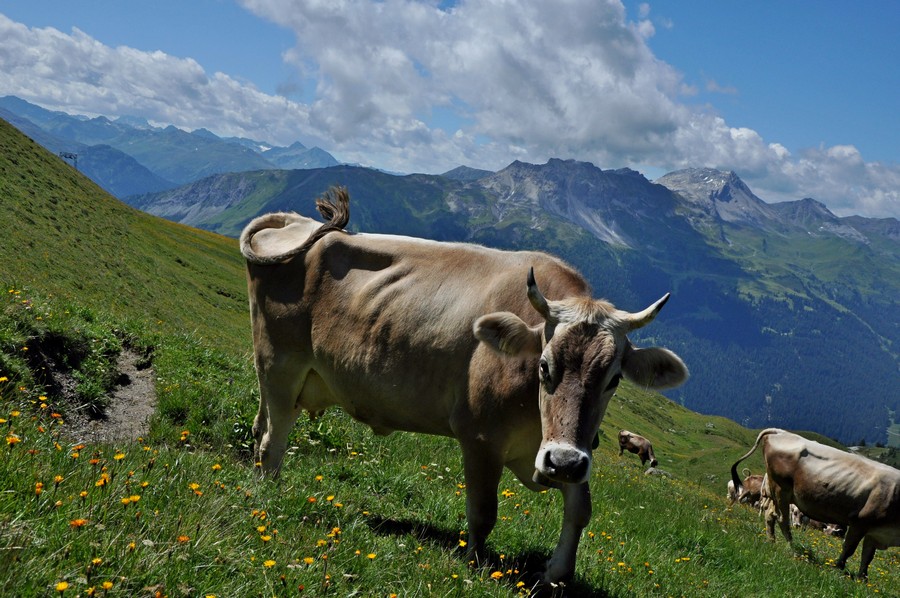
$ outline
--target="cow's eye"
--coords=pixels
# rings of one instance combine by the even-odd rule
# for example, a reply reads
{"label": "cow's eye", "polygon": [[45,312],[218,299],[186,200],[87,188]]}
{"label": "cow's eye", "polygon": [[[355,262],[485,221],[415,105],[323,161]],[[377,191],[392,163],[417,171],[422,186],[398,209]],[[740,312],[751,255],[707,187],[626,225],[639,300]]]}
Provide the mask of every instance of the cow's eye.
{"label": "cow's eye", "polygon": [[545,383],[549,382],[550,376],[550,372],[549,365],[545,358],[541,357],[539,365],[539,370],[540,380]]}

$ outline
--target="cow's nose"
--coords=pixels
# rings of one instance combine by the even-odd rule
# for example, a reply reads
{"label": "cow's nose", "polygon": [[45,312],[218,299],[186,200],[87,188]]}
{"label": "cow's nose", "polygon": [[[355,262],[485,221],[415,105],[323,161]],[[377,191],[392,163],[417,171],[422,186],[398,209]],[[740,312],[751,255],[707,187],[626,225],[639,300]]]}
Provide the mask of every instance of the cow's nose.
{"label": "cow's nose", "polygon": [[583,451],[570,445],[552,443],[543,448],[539,453],[536,463],[536,469],[552,480],[568,483],[582,483],[588,478],[590,470],[590,456]]}

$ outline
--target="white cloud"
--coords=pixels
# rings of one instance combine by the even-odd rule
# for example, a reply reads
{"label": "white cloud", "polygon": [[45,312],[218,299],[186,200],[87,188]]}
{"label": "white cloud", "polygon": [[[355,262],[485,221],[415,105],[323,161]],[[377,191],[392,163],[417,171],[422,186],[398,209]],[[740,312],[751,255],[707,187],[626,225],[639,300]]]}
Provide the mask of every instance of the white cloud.
{"label": "white cloud", "polygon": [[[255,14],[294,31],[298,44],[279,58],[296,68],[304,89],[315,89],[306,104],[266,94],[223,73],[208,73],[195,60],[123,47],[111,48],[76,29],[68,34],[52,29],[30,29],[0,16],[0,94],[16,95],[47,107],[92,115],[134,114],[185,128],[205,127],[221,135],[242,135],[286,145],[298,139],[324,147],[340,159],[404,172],[442,172],[461,164],[490,169],[502,168],[515,159],[541,163],[552,157],[583,159],[605,168],[639,164],[664,170],[695,165],[733,169],[767,201],[815,196],[837,212],[900,216],[897,194],[900,166],[865,162],[852,145],[790,152],[775,140],[764,140],[754,129],[730,127],[714,110],[685,104],[684,99],[697,93],[676,69],[654,57],[645,40],[654,33],[646,6],[639,22],[629,22],[619,0],[561,0],[553,3],[506,0],[462,0],[444,11],[434,1],[394,0],[241,0]],[[715,91],[732,92],[712,81]]]}
{"label": "white cloud", "polygon": [[153,122],[171,124],[188,129],[204,127],[225,135],[248,135],[286,142],[296,140],[300,132],[309,128],[307,107],[265,94],[222,73],[208,74],[194,59],[173,57],[160,51],[145,52],[126,47],[110,48],[77,29],[67,34],[52,28],[32,29],[12,21],[0,14],[0,88],[0,94],[17,96],[47,108],[91,116],[139,115]]}

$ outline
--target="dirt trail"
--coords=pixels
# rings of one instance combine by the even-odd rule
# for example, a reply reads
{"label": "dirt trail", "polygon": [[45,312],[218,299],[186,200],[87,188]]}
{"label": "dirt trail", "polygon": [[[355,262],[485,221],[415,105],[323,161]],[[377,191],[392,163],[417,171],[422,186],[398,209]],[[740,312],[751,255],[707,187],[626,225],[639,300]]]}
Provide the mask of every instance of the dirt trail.
{"label": "dirt trail", "polygon": [[118,358],[119,383],[110,396],[108,407],[101,418],[92,418],[82,412],[68,413],[65,427],[65,435],[76,443],[106,443],[129,442],[147,434],[150,420],[156,405],[155,380],[153,367],[137,368],[140,356],[126,349]]}

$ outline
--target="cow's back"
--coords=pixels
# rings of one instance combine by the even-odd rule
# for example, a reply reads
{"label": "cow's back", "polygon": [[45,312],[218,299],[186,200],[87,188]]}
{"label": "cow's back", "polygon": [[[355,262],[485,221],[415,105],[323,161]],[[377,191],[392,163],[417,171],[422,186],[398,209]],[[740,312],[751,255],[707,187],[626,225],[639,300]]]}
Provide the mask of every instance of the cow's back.
{"label": "cow's back", "polygon": [[768,474],[773,477],[779,486],[791,488],[794,503],[806,514],[818,520],[847,525],[861,518],[879,520],[889,517],[900,524],[900,471],[886,465],[789,433],[766,436],[765,453]]}

